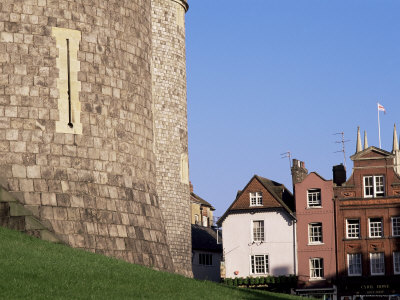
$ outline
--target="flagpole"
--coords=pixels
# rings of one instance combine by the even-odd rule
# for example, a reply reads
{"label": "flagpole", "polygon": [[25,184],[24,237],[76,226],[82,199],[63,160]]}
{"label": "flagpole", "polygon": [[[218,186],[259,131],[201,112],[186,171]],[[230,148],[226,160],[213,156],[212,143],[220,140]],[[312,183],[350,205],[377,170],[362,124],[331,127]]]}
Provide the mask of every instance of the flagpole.
{"label": "flagpole", "polygon": [[381,150],[381,139],[380,130],[380,126],[379,111],[379,103],[377,103],[377,107],[378,119],[378,127],[379,143],[379,147]]}

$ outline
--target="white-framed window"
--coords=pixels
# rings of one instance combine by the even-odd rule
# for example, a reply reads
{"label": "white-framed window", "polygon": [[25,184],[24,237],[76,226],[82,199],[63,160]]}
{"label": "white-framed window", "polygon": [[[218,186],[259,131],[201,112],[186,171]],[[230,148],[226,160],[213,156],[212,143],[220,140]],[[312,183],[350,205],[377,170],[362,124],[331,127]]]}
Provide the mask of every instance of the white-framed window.
{"label": "white-framed window", "polygon": [[400,217],[392,217],[392,236],[400,236]]}
{"label": "white-framed window", "polygon": [[250,192],[250,206],[262,206],[262,192]]}
{"label": "white-framed window", "polygon": [[347,238],[352,239],[356,239],[360,238],[360,220],[358,219],[347,219],[346,222],[346,226]]}
{"label": "white-framed window", "polygon": [[310,223],[308,226],[309,244],[318,244],[322,243],[322,223]]}
{"label": "white-framed window", "polygon": [[202,265],[211,266],[212,264],[212,254],[204,253],[199,253],[199,264]]}
{"label": "white-framed window", "polygon": [[384,275],[385,273],[384,254],[383,252],[380,252],[376,253],[370,253],[370,269],[371,275]]}
{"label": "white-framed window", "polygon": [[266,255],[251,255],[251,273],[254,274],[265,274],[269,273],[269,259],[268,255],[264,254]]}
{"label": "white-framed window", "polygon": [[324,275],[323,258],[311,258],[309,262],[310,264],[310,279],[321,279],[325,276]]}
{"label": "white-framed window", "polygon": [[373,176],[364,176],[364,197],[368,198],[371,197],[380,197],[385,196],[385,183],[384,176],[382,175],[377,175]]}
{"label": "white-framed window", "polygon": [[264,221],[262,220],[255,220],[257,221],[253,221],[252,228],[253,226],[253,242],[264,242]]}
{"label": "white-framed window", "polygon": [[393,252],[393,260],[394,274],[400,274],[400,252]]}
{"label": "white-framed window", "polygon": [[319,189],[309,189],[307,192],[307,207],[310,208],[317,207],[321,207],[321,190]]}
{"label": "white-framed window", "polygon": [[208,217],[206,216],[202,216],[202,226],[204,227],[208,227]]}
{"label": "white-framed window", "polygon": [[370,238],[383,237],[383,229],[382,218],[369,218],[369,236]]}
{"label": "white-framed window", "polygon": [[347,254],[348,272],[348,276],[361,276],[362,274],[362,266],[361,253],[357,253],[353,254]]}

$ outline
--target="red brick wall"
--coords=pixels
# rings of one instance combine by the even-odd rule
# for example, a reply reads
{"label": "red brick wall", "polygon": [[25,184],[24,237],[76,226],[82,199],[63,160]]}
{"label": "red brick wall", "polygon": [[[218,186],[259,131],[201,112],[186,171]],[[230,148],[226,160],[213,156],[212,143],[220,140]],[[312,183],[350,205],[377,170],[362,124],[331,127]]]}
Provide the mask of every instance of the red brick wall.
{"label": "red brick wall", "polygon": [[[295,185],[296,208],[297,222],[296,226],[297,238],[298,264],[299,287],[314,287],[331,286],[331,281],[335,275],[334,215],[333,196],[333,188],[331,180],[325,180],[314,173],[310,173],[302,182]],[[314,257],[317,258],[323,258],[324,262],[324,276],[326,280],[322,281],[310,281],[309,259]],[[322,244],[316,245],[308,245],[308,224],[317,222],[322,223],[322,231],[323,239]],[[307,208],[307,190],[316,188],[321,189],[321,208]]]}
{"label": "red brick wall", "polygon": [[[369,152],[361,158],[378,158],[380,159],[358,160],[354,161],[353,173],[343,187],[335,187],[334,192],[336,204],[337,225],[338,265],[338,271],[340,276],[347,276],[347,253],[361,253],[363,262],[362,268],[363,276],[370,276],[369,253],[380,252],[385,252],[385,275],[389,276],[393,274],[393,262],[392,251],[400,251],[400,238],[391,238],[391,217],[396,216],[400,216],[400,192],[399,188],[395,183],[399,183],[399,179],[393,168],[393,158],[390,156],[383,156],[374,152]],[[364,198],[363,179],[367,175],[385,175],[385,196],[377,198]],[[378,217],[383,219],[383,238],[369,238],[369,229],[368,218]],[[360,227],[361,239],[346,239],[346,219],[360,219]]]}

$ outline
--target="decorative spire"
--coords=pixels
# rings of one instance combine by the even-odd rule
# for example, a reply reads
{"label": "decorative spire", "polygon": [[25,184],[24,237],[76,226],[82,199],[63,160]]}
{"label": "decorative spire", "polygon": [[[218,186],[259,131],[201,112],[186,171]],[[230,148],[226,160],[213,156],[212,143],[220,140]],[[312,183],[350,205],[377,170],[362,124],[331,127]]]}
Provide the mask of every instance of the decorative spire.
{"label": "decorative spire", "polygon": [[393,143],[392,152],[395,152],[399,150],[398,138],[397,135],[396,126],[394,123],[393,139]]}
{"label": "decorative spire", "polygon": [[357,133],[357,137],[356,152],[357,153],[361,151],[362,151],[361,137],[360,132],[360,128],[358,125]]}
{"label": "decorative spire", "polygon": [[368,144],[367,135],[366,131],[364,131],[364,150],[368,148]]}

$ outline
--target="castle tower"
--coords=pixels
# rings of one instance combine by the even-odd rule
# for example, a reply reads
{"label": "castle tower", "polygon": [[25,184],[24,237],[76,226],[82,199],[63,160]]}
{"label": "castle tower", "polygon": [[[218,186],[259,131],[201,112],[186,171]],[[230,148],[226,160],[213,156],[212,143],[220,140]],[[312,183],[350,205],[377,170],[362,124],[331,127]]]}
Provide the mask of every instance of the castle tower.
{"label": "castle tower", "polygon": [[190,195],[188,167],[187,105],[186,92],[186,66],[185,43],[185,13],[189,7],[185,0],[152,0],[152,32],[153,52],[152,69],[154,112],[154,126],[157,181],[157,190],[167,232],[167,238],[176,271],[187,276],[191,276],[191,238],[190,215]]}
{"label": "castle tower", "polygon": [[[81,1],[67,0],[46,0],[24,1],[2,0],[0,6],[0,165],[1,187],[11,193],[61,240],[72,246],[171,271],[175,270],[168,243],[172,240],[174,259],[189,266],[190,228],[183,220],[189,217],[188,208],[189,186],[187,182],[187,146],[184,31],[183,20],[186,2],[168,0],[142,1],[92,0],[88,6]],[[157,138],[157,166],[164,170],[156,173],[156,158],[154,152],[154,134]],[[158,202],[156,187],[162,185],[160,178],[166,181]],[[164,217],[168,225],[168,241],[159,202],[165,211]],[[157,111],[153,114],[153,90],[158,96],[154,105]],[[153,132],[153,117],[157,117],[157,132]],[[152,90],[152,63],[155,71],[154,81],[156,85]],[[176,187],[174,182],[180,171],[182,175]],[[177,216],[176,224],[171,223],[173,214]],[[152,45],[152,30],[157,40]],[[153,61],[151,55],[153,45],[155,57]],[[166,76],[168,80],[162,83],[162,76]],[[172,152],[161,157],[167,150]],[[166,201],[175,201],[167,206]]]}

